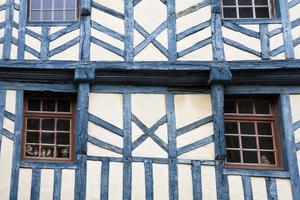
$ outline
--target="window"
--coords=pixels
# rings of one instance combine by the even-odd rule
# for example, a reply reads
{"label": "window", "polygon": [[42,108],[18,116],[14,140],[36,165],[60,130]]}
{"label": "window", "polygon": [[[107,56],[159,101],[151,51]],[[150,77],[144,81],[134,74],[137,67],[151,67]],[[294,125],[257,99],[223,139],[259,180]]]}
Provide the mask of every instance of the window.
{"label": "window", "polygon": [[69,94],[54,94],[50,93],[44,94],[26,93],[24,107],[24,118],[22,158],[28,160],[62,161],[72,161],[74,158],[74,128],[75,104],[74,97]]}
{"label": "window", "polygon": [[275,5],[274,0],[222,0],[223,18],[227,19],[252,18],[274,18],[275,16]]}
{"label": "window", "polygon": [[226,149],[226,166],[248,168],[255,168],[278,169],[282,168],[280,145],[280,141],[278,129],[278,122],[274,99],[268,98],[226,98],[224,106],[225,131]]}
{"label": "window", "polygon": [[78,0],[29,0],[29,21],[32,22],[72,22],[77,20],[78,16]]}

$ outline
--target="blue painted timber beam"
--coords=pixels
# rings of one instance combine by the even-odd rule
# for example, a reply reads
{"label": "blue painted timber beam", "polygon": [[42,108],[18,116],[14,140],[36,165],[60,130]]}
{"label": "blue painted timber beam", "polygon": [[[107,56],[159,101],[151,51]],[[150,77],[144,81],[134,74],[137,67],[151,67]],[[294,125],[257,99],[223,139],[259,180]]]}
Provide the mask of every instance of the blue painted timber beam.
{"label": "blue painted timber beam", "polygon": [[83,82],[89,82],[94,80],[95,78],[95,68],[93,67],[77,67],[75,70],[74,81]]}

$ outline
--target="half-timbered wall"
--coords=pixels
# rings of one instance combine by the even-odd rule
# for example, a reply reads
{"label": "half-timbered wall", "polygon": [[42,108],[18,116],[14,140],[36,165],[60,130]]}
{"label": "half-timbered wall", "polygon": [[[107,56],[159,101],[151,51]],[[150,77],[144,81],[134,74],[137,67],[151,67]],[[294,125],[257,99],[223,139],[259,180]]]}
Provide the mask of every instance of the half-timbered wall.
{"label": "half-timbered wall", "polygon": [[[278,8],[281,17],[274,19],[221,20],[219,12],[220,3],[213,1],[213,7],[209,0],[198,1],[170,0],[137,0],[127,1],[119,0],[113,1],[105,0],[84,0],[82,4],[91,1],[91,15],[84,13],[78,22],[69,24],[55,23],[51,25],[39,23],[31,24],[27,22],[26,0],[0,0],[0,51],[3,58],[32,60],[30,59],[45,60],[71,60],[120,61],[134,61],[201,60],[215,60],[224,51],[226,60],[255,60],[268,59],[275,60],[289,58],[299,58],[299,11],[299,1],[295,0],[288,1],[280,0]],[[87,51],[84,57],[82,51]]]}
{"label": "half-timbered wall", "polygon": [[[217,194],[221,189],[223,183],[228,192],[228,196],[231,200],[250,199],[255,199],[259,200],[273,198],[281,200],[296,198],[297,194],[292,193],[296,178],[292,176],[297,165],[295,159],[291,160],[293,145],[286,146],[293,141],[299,153],[298,121],[299,117],[299,95],[291,95],[281,94],[280,101],[283,129],[283,148],[288,148],[289,154],[283,153],[287,160],[283,171],[247,170],[226,168],[222,171],[224,182],[219,182],[217,176],[218,162],[215,158],[215,145],[219,145],[215,141],[213,126],[213,109],[211,95],[207,93],[195,92],[168,92],[164,89],[160,92],[151,92],[150,88],[146,89],[136,87],[132,91],[129,86],[123,90],[116,87],[98,87],[92,87],[89,97],[87,115],[87,124],[80,124],[80,128],[87,126],[87,154],[81,161],[69,164],[33,163],[20,160],[20,143],[22,128],[23,96],[23,90],[1,90],[0,96],[1,100],[0,120],[2,128],[1,136],[0,173],[1,188],[0,195],[1,199],[75,199],[80,197],[77,188],[79,179],[83,180],[81,191],[86,190],[85,199],[121,199],[125,197],[135,199],[217,199]],[[59,87],[45,84],[42,89],[58,91],[66,90],[74,92],[74,87],[66,86]],[[39,90],[36,84],[24,84],[25,90]],[[288,127],[294,127],[295,133],[295,143],[293,139],[293,130]],[[86,175],[86,179],[80,175],[82,169]],[[223,198],[227,199],[226,194],[222,194]],[[11,85],[5,88],[15,88]],[[86,168],[80,165],[86,163]]]}

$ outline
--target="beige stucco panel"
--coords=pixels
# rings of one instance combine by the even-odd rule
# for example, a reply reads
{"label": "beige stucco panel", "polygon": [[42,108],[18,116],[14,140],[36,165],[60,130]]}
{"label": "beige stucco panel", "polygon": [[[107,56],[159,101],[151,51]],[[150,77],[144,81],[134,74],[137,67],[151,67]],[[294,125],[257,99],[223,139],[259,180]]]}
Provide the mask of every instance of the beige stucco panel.
{"label": "beige stucco panel", "polygon": [[199,0],[188,0],[190,1],[182,0],[178,0],[174,1],[176,2],[176,13],[177,13],[186,9],[192,6],[194,6],[199,3]]}
{"label": "beige stucco panel", "polygon": [[168,59],[151,43],[152,44],[147,45],[141,52],[137,54],[134,58],[135,61],[167,61]]}
{"label": "beige stucco panel", "polygon": [[123,164],[119,163],[110,163],[109,180],[109,195],[108,195],[110,200],[120,200],[122,199],[123,183]]}
{"label": "beige stucco panel", "polygon": [[12,133],[14,133],[14,125],[15,125],[14,121],[11,120],[5,117],[4,120],[3,124],[3,128],[5,128],[6,129]]}
{"label": "beige stucco panel", "polygon": [[75,170],[62,170],[62,177],[61,194],[61,200],[69,200],[74,199],[74,195],[75,181]]}
{"label": "beige stucco panel", "polygon": [[32,170],[30,169],[20,169],[19,176],[19,183],[18,188],[19,186],[18,195],[18,200],[26,200],[30,199],[31,189],[32,174]]}
{"label": "beige stucco panel", "polygon": [[300,142],[300,129],[299,129],[294,132],[295,136],[295,141],[296,143]]}
{"label": "beige stucco panel", "polygon": [[178,42],[177,43],[177,47],[179,52],[193,46],[194,45],[199,42],[210,37],[211,37],[211,27],[208,27],[204,29],[187,37],[183,39]]}
{"label": "beige stucco panel", "polygon": [[217,199],[216,186],[215,171],[215,167],[207,166],[201,166],[201,173],[202,191],[202,198],[206,200],[215,200]]}
{"label": "beige stucco panel", "polygon": [[192,27],[202,23],[206,21],[210,20],[211,16],[211,6],[207,6],[195,12],[189,14],[176,20],[176,32],[179,33],[180,33]]}
{"label": "beige stucco panel", "polygon": [[165,115],[166,115],[165,96],[166,95],[160,94],[133,94],[131,98],[132,98],[132,110],[133,114],[137,116],[139,119],[141,121],[149,128],[161,118]]}
{"label": "beige stucco panel", "polygon": [[162,157],[167,158],[168,156],[167,152],[165,151],[150,138],[147,138],[146,140],[135,149],[133,150],[132,154],[133,156],[144,157],[156,157],[160,158]]}
{"label": "beige stucco panel", "polygon": [[124,13],[124,1],[122,0],[113,0],[115,1],[107,0],[95,0],[93,1],[104,6],[108,8],[110,8],[120,13]]}
{"label": "beige stucco panel", "polygon": [[92,8],[92,14],[91,16],[92,20],[96,22],[101,25],[111,29],[121,34],[124,34],[124,20],[114,17],[111,15],[105,13],[94,8]]}
{"label": "beige stucco panel", "polygon": [[230,200],[243,200],[244,198],[244,194],[242,181],[241,176],[228,176],[229,190],[229,192]]}
{"label": "beige stucco panel", "polygon": [[40,52],[40,50],[41,42],[38,40],[26,34],[25,37],[25,41],[26,45],[32,48],[38,52]]}
{"label": "beige stucco panel", "polygon": [[53,195],[54,177],[54,170],[48,169],[44,169],[42,170],[41,171],[41,177],[40,194],[40,200],[51,200],[53,199]]}
{"label": "beige stucco panel", "polygon": [[90,156],[98,156],[115,157],[120,157],[121,155],[105,149],[99,147],[95,145],[88,142],[87,147],[87,154]]}
{"label": "beige stucco panel", "polygon": [[299,12],[300,8],[300,4],[297,5],[290,9],[290,18],[291,22],[299,18],[300,18],[300,13]]}
{"label": "beige stucco panel", "polygon": [[49,58],[49,60],[79,60],[79,44],[77,44],[67,49],[62,52],[55,55]]}
{"label": "beige stucco panel", "polygon": [[90,56],[91,54],[91,61],[122,61],[124,60],[123,57],[120,56],[110,51],[109,51],[102,47],[93,43],[91,43]]}
{"label": "beige stucco panel", "polygon": [[278,200],[282,200],[293,199],[291,188],[291,184],[289,179],[276,179],[277,192],[278,196]]}
{"label": "beige stucco panel", "polygon": [[179,199],[182,200],[192,200],[193,198],[193,190],[192,177],[191,166],[189,165],[178,165],[178,185]]}
{"label": "beige stucco panel", "polygon": [[134,15],[135,19],[147,32],[152,33],[160,24],[166,20],[167,16],[167,7],[159,0],[144,0],[134,7]]}
{"label": "beige stucco panel", "polygon": [[144,188],[145,183],[145,179],[144,164],[142,163],[133,163],[132,166],[132,200],[140,200],[145,198],[145,186]]}
{"label": "beige stucco panel", "polygon": [[212,45],[210,44],[201,48],[186,55],[178,59],[180,61],[188,61],[192,60],[197,61],[211,61],[213,58]]}
{"label": "beige stucco panel", "polygon": [[265,178],[251,177],[251,181],[253,197],[253,200],[258,200],[267,199],[267,195],[266,186]]}
{"label": "beige stucco panel", "polygon": [[13,141],[12,141],[4,136],[2,136],[1,152],[0,157],[0,181],[1,185],[0,190],[0,199],[6,200],[9,199],[10,188],[11,176],[12,165],[13,149]]}
{"label": "beige stucco panel", "polygon": [[122,50],[124,49],[124,42],[123,42],[112,37],[108,35],[93,28],[91,30],[91,35],[96,38],[103,41],[108,43]]}
{"label": "beige stucco panel", "polygon": [[92,114],[120,128],[124,127],[123,126],[123,98],[122,94],[112,94],[94,93],[90,93],[89,96],[89,107],[88,111]]}
{"label": "beige stucco panel", "polygon": [[209,94],[185,94],[181,95],[175,95],[174,101],[175,101],[176,126],[177,129],[190,124],[196,121],[204,118],[211,115],[212,114],[211,103],[211,98]]}
{"label": "beige stucco panel", "polygon": [[101,162],[91,161],[87,161],[87,186],[86,199],[89,200],[96,200],[100,199],[100,195],[101,179],[101,167],[102,163]]}
{"label": "beige stucco panel", "polygon": [[101,127],[94,124],[95,123],[88,122],[88,134],[107,143],[111,144],[115,146],[117,146],[121,148],[123,147],[123,141],[122,137],[119,136]]}
{"label": "beige stucco panel", "polygon": [[168,188],[168,165],[158,164],[153,164],[153,176],[154,186],[153,184],[154,199],[158,199],[167,200],[169,199]]}
{"label": "beige stucco panel", "polygon": [[212,123],[208,123],[208,124],[203,125],[200,127],[193,130],[178,137],[177,138],[177,147],[182,147],[189,144],[196,142],[209,136],[213,135],[213,125]]}
{"label": "beige stucco panel", "polygon": [[12,44],[11,47],[10,59],[17,59],[17,57],[18,47],[16,45]]}
{"label": "beige stucco panel", "polygon": [[298,94],[293,94],[295,95],[290,95],[291,110],[292,118],[293,123],[294,123],[300,120],[300,95]]}
{"label": "beige stucco panel", "polygon": [[6,93],[6,99],[5,106],[5,110],[14,114],[15,114],[16,100],[16,91],[11,90],[7,90]]}
{"label": "beige stucco panel", "polygon": [[214,151],[214,143],[211,143],[196,149],[183,154],[178,157],[178,158],[187,159],[207,160],[214,160],[215,156]]}
{"label": "beige stucco panel", "polygon": [[224,48],[225,56],[226,60],[260,60],[260,57],[257,56],[246,52],[238,49],[234,47],[224,44]]}

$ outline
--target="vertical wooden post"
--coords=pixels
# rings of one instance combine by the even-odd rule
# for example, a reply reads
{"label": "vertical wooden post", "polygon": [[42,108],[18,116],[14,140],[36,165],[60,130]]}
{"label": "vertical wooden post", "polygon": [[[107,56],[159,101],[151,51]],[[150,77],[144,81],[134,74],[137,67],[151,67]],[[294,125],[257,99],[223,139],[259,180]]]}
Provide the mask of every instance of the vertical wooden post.
{"label": "vertical wooden post", "polygon": [[129,93],[124,93],[123,96],[123,129],[124,133],[123,140],[123,200],[131,200],[132,184],[132,145],[131,147],[132,141],[132,124],[131,115],[132,117],[131,110],[131,94]]}
{"label": "vertical wooden post", "polygon": [[4,120],[5,106],[6,91],[4,90],[0,90],[0,156],[1,154],[1,146],[2,140],[3,124]]}
{"label": "vertical wooden post", "polygon": [[11,50],[12,40],[13,18],[14,4],[14,0],[7,0],[6,3],[5,20],[5,21],[4,40],[3,45],[2,59],[10,59]]}
{"label": "vertical wooden post", "polygon": [[49,55],[49,27],[46,25],[42,27],[42,31],[41,46],[41,51],[40,56],[41,58],[39,59],[43,60],[47,60]]}
{"label": "vertical wooden post", "polygon": [[260,24],[259,26],[260,34],[261,50],[261,55],[262,59],[270,59],[270,50],[269,35],[268,24]]}
{"label": "vertical wooden post", "polygon": [[286,0],[279,0],[279,4],[281,17],[282,23],[283,35],[285,51],[286,59],[292,59],[295,57],[294,52],[293,40],[292,35],[290,18],[289,14],[289,10],[288,1]]}
{"label": "vertical wooden post", "polygon": [[20,0],[19,20],[18,35],[18,51],[17,58],[20,59],[24,59],[25,53],[25,33],[27,17],[27,0]]}
{"label": "vertical wooden post", "polygon": [[125,5],[124,9],[125,17],[125,47],[124,51],[125,55],[124,54],[125,61],[133,61],[134,57],[134,15],[133,10],[134,6],[133,0],[125,0]]}
{"label": "vertical wooden post", "polygon": [[24,94],[23,90],[18,90],[16,96],[16,109],[15,114],[16,112],[15,126],[14,141],[12,167],[11,179],[10,188],[10,200],[16,200],[18,196],[18,192],[19,174],[19,168],[21,152],[22,131],[23,121],[23,104]]}
{"label": "vertical wooden post", "polygon": [[175,4],[175,0],[167,0],[167,12],[168,30],[168,55],[169,61],[176,61],[177,59],[177,55],[176,30],[176,21]]}
{"label": "vertical wooden post", "polygon": [[286,148],[286,158],[290,175],[291,185],[293,195],[293,199],[300,199],[300,181],[297,161],[296,150],[293,126],[291,113],[290,100],[289,94],[281,94],[280,97],[280,103],[281,113],[283,125],[282,125],[284,136],[284,145]]}
{"label": "vertical wooden post", "polygon": [[175,109],[174,100],[174,95],[172,94],[166,94],[166,100],[167,116],[167,120],[168,140],[168,155],[169,163],[168,162],[169,169],[169,199],[172,200],[177,200],[178,198],[178,186],[177,165],[177,154],[176,133]]}
{"label": "vertical wooden post", "polygon": [[229,199],[228,190],[228,183],[227,176],[223,175],[224,161],[226,153],[225,152],[225,148],[224,125],[224,113],[223,109],[224,105],[224,87],[219,83],[213,83],[211,86],[211,92],[212,104],[213,114],[214,136],[215,145],[216,167],[216,175],[217,195],[217,199],[220,200],[224,200]]}
{"label": "vertical wooden post", "polygon": [[75,199],[78,200],[84,200],[86,197],[86,179],[87,157],[86,159],[87,151],[87,135],[88,113],[88,107],[89,87],[89,83],[80,83],[78,86],[77,109],[76,132],[76,160],[78,163],[78,169],[76,170],[75,185]]}

